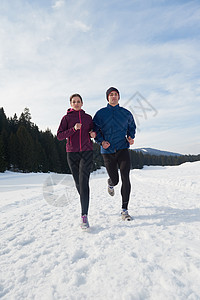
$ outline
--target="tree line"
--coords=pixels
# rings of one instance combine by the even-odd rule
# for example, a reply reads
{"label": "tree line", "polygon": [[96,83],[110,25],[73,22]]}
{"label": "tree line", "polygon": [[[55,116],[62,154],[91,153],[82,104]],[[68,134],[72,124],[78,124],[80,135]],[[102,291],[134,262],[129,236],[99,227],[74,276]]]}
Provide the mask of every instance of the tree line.
{"label": "tree line", "polygon": [[151,166],[170,166],[179,165],[186,162],[191,162],[200,161],[200,154],[196,155],[184,155],[174,156],[160,155],[156,155],[144,154],[141,152],[137,152],[133,150],[130,150],[131,164],[131,169],[142,169],[144,165]]}
{"label": "tree line", "polygon": [[[43,172],[70,173],[70,170],[67,161],[65,146],[66,146],[66,141],[58,141],[56,136],[51,133],[50,129],[43,131],[39,130],[38,126],[31,121],[31,115],[29,109],[25,108],[18,119],[16,113],[13,117],[8,118],[5,113],[3,108],[0,108],[0,172],[7,170],[22,172]],[[133,150],[130,150],[131,168],[143,168],[144,165],[177,165],[187,161],[195,161],[200,160],[200,155],[187,155],[175,157],[169,156],[159,156],[144,154],[141,152],[137,152]],[[96,143],[94,143],[93,162],[93,166],[92,171],[96,170],[104,166],[103,160],[100,151],[100,146]]]}

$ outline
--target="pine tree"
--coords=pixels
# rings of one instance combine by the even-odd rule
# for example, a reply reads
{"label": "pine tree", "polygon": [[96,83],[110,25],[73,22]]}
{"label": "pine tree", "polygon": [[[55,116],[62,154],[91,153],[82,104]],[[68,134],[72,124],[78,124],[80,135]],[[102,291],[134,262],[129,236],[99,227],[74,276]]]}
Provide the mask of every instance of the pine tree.
{"label": "pine tree", "polygon": [[7,118],[6,116],[3,108],[0,108],[0,135],[1,133],[3,130],[3,129],[6,130],[8,129],[8,125]]}
{"label": "pine tree", "polygon": [[31,114],[29,108],[25,107],[27,108],[25,108],[23,113],[21,113],[21,115],[19,119],[19,123],[30,129],[34,124],[31,121]]}
{"label": "pine tree", "polygon": [[19,162],[20,152],[18,139],[17,134],[12,132],[9,138],[9,145],[10,161],[10,168],[13,170],[18,170]]}
{"label": "pine tree", "polygon": [[5,156],[3,142],[1,134],[0,136],[0,172],[4,172],[6,169],[6,167]]}
{"label": "pine tree", "polygon": [[22,125],[21,124],[17,131],[17,135],[19,146],[19,169],[23,171],[24,172],[31,172],[34,170],[33,165],[33,146],[34,146],[32,138],[27,129]]}
{"label": "pine tree", "polygon": [[56,146],[58,155],[59,156],[60,166],[61,169],[60,170],[61,173],[70,174],[71,172],[67,161],[66,146],[66,140],[60,141],[56,140],[58,139],[56,137],[55,142]]}
{"label": "pine tree", "polygon": [[48,128],[45,132],[41,133],[42,141],[42,145],[44,149],[46,157],[47,157],[48,165],[48,170],[54,172],[61,173],[61,164],[60,162],[58,153],[55,145],[56,137],[54,137],[49,129]]}
{"label": "pine tree", "polygon": [[142,169],[144,165],[144,156],[142,152],[139,152],[138,157],[138,165],[139,169]]}
{"label": "pine tree", "polygon": [[10,131],[15,134],[17,131],[19,123],[18,119],[16,114],[15,113],[13,118],[10,118],[10,123],[9,121],[10,126],[9,124],[10,128]]}

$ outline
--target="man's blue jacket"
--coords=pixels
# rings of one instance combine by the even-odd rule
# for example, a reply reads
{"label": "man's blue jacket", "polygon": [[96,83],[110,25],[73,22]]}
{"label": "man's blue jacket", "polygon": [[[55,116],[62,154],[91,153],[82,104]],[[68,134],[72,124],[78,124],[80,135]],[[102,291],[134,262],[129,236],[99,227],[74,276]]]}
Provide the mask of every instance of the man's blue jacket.
{"label": "man's blue jacket", "polygon": [[110,153],[114,153],[121,149],[129,148],[130,145],[127,139],[129,136],[134,139],[136,127],[135,122],[133,116],[130,111],[124,108],[119,106],[119,104],[115,106],[108,104],[107,107],[101,108],[103,109],[98,110],[93,119],[94,126],[93,130],[95,131],[97,135],[95,141],[100,144],[104,141],[108,141],[111,145],[105,150],[101,145],[101,153],[103,154]]}

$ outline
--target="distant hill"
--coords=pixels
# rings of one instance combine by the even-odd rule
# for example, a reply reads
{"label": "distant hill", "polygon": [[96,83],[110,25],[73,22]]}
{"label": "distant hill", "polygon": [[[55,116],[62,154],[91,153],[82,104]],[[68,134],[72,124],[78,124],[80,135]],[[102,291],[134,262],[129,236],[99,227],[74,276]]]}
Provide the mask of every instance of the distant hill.
{"label": "distant hill", "polygon": [[178,153],[177,153],[166,151],[159,150],[151,148],[139,148],[135,149],[132,149],[137,152],[141,152],[145,155],[146,154],[160,156],[160,155],[169,156],[182,156],[182,154]]}

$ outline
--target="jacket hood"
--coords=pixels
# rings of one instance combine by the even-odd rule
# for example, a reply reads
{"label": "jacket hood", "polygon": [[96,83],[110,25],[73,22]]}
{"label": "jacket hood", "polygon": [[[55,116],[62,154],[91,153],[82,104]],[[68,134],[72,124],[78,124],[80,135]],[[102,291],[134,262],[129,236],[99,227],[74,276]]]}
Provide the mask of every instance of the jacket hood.
{"label": "jacket hood", "polygon": [[75,112],[76,113],[80,113],[78,112],[84,113],[85,111],[81,109],[82,110],[77,111],[72,108],[70,108],[67,110],[67,114],[74,113]]}

